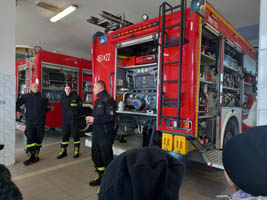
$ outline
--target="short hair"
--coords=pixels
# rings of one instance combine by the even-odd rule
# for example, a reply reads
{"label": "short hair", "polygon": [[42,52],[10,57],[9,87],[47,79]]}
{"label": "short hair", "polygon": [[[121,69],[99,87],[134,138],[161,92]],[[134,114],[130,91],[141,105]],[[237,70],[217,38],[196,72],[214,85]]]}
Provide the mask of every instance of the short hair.
{"label": "short hair", "polygon": [[39,86],[40,85],[36,83],[32,83],[31,86],[32,88],[35,84],[38,88]]}
{"label": "short hair", "polygon": [[101,85],[105,90],[106,88],[106,86],[104,81],[100,80],[99,79],[96,83],[96,84]]}
{"label": "short hair", "polygon": [[69,87],[71,89],[72,89],[71,84],[67,83],[64,85],[64,88]]}

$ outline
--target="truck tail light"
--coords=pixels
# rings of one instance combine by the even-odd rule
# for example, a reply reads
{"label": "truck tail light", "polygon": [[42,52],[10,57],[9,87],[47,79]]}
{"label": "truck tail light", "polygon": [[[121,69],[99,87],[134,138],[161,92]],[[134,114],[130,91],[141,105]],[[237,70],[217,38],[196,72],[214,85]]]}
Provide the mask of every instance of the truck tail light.
{"label": "truck tail light", "polygon": [[191,130],[192,128],[192,122],[189,120],[184,120],[186,121],[181,121],[180,124],[180,128],[185,129]]}
{"label": "truck tail light", "polygon": [[192,130],[192,121],[190,120],[180,120],[180,127],[176,127],[178,126],[177,120],[175,119],[167,119],[166,118],[165,123],[169,128],[174,129],[180,129],[189,131]]}
{"label": "truck tail light", "polygon": [[169,125],[172,129],[173,128],[177,127],[177,121],[175,120],[170,120]]}

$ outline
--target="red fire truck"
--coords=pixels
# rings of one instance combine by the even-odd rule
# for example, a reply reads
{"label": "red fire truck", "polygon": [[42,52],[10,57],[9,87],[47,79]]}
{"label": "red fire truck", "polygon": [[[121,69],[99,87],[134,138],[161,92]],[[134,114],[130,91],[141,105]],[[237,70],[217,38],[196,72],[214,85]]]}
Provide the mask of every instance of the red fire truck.
{"label": "red fire truck", "polygon": [[161,133],[162,149],[175,153],[185,155],[192,159],[207,163],[210,166],[221,168],[221,150],[226,142],[233,136],[242,132],[242,122],[244,95],[255,96],[256,50],[208,3],[203,4],[204,12],[193,12],[193,7],[186,9],[186,1],[182,0],[180,5],[174,7],[165,2],[160,7],[159,17],[119,29],[107,34],[97,33],[93,36],[92,55],[93,83],[99,80],[104,80],[110,93],[116,100],[118,104],[117,117],[119,125],[125,134],[132,132],[143,134],[143,145],[152,145]]}
{"label": "red fire truck", "polygon": [[[83,103],[83,112],[90,112],[92,100],[92,78],[91,61],[87,60],[55,53],[50,52],[42,50],[38,50],[34,56],[28,56],[24,59],[17,62],[16,65],[16,75],[17,79],[16,90],[16,95],[17,97],[30,91],[30,87],[32,83],[39,83],[39,90],[41,93],[46,95],[50,102],[51,108],[47,115],[46,125],[48,128],[52,128],[61,127],[62,123],[61,107],[59,101],[64,90],[64,83],[69,83],[72,85],[73,91],[77,93],[82,99]],[[23,125],[19,125],[18,128],[23,130],[25,128]]]}

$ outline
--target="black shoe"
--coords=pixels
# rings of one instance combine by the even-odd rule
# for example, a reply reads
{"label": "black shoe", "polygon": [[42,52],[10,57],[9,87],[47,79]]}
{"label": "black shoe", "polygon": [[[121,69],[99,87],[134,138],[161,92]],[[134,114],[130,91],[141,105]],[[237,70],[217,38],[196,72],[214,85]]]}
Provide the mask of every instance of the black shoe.
{"label": "black shoe", "polygon": [[61,151],[57,157],[57,159],[59,159],[63,158],[67,156],[67,152],[65,151]]}
{"label": "black shoe", "polygon": [[39,161],[40,160],[39,157],[35,157],[33,160],[33,163],[35,163]]}
{"label": "black shoe", "polygon": [[78,158],[79,157],[79,153],[74,153],[73,158]]}
{"label": "black shoe", "polygon": [[30,158],[24,161],[23,164],[26,165],[30,165],[34,163],[35,163],[35,158],[31,157]]}
{"label": "black shoe", "polygon": [[120,141],[118,142],[123,143],[127,143],[127,137],[125,136],[121,136]]}
{"label": "black shoe", "polygon": [[78,158],[79,156],[79,146],[75,146],[74,149],[74,153],[73,158]]}
{"label": "black shoe", "polygon": [[92,186],[99,186],[101,183],[101,179],[102,178],[98,177],[93,180],[89,182],[89,185]]}

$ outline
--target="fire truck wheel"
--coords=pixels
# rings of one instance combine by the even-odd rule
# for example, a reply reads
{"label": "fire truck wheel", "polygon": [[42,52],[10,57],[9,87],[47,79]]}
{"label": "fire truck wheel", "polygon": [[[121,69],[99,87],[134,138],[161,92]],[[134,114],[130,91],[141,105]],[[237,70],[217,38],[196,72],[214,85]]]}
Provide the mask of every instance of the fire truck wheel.
{"label": "fire truck wheel", "polygon": [[80,110],[81,114],[80,112],[79,123],[79,127],[80,135],[81,137],[85,136],[86,131],[87,132],[91,132],[92,126],[87,124],[85,118],[86,116],[90,116],[92,113],[92,107],[84,107]]}
{"label": "fire truck wheel", "polygon": [[88,124],[87,124],[82,120],[83,121],[79,121],[79,127],[80,137],[86,136],[85,135],[86,132],[91,132],[92,126]]}
{"label": "fire truck wheel", "polygon": [[162,132],[158,131],[156,131],[155,137],[152,145],[156,145],[160,147],[162,146]]}
{"label": "fire truck wheel", "polygon": [[86,123],[85,118],[86,117],[82,117],[80,118],[79,119],[79,131],[80,137],[84,137],[86,132],[91,132],[92,126]]}
{"label": "fire truck wheel", "polygon": [[233,136],[238,134],[238,130],[237,132],[238,129],[236,123],[234,121],[230,120],[227,125],[225,131],[223,145],[224,147],[225,145]]}

